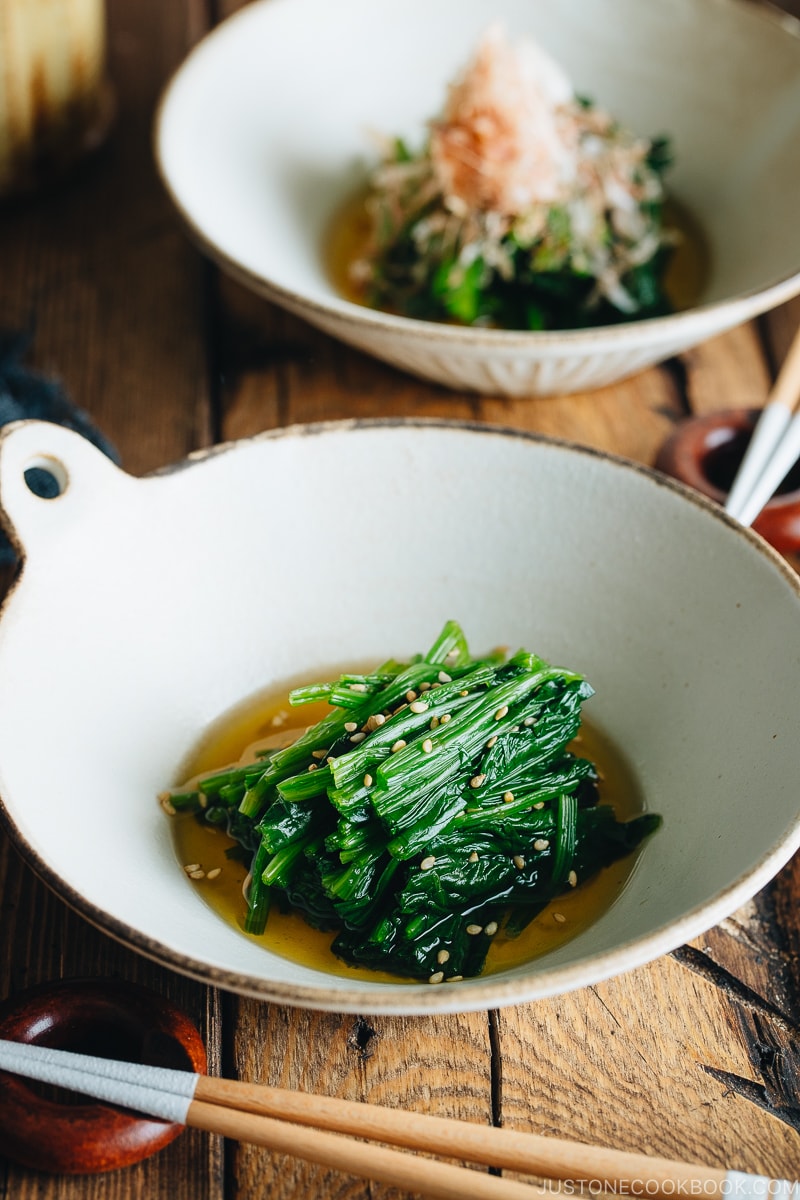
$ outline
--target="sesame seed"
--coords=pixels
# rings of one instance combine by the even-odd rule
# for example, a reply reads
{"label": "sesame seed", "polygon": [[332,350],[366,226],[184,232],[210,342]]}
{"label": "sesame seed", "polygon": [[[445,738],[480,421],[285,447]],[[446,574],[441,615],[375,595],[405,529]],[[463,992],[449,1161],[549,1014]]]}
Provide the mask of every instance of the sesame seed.
{"label": "sesame seed", "polygon": [[212,880],[217,878],[221,873],[221,868],[217,867],[207,872],[207,879]]}
{"label": "sesame seed", "polygon": [[503,800],[505,803],[509,803],[513,802],[514,798],[514,794],[510,791],[506,791],[503,796]]}
{"label": "sesame seed", "polygon": [[350,690],[357,693],[361,693],[366,692],[367,688],[366,683],[352,683],[348,685]]}
{"label": "sesame seed", "polygon": [[431,684],[426,681],[419,684],[418,689],[420,693],[430,690]]}
{"label": "sesame seed", "polygon": [[520,731],[520,727],[519,725],[516,725],[512,726],[511,731],[512,732],[516,733]]}
{"label": "sesame seed", "polygon": [[408,707],[405,702],[396,707],[392,712],[391,716],[397,715]]}
{"label": "sesame seed", "polygon": [[466,928],[466,932],[468,935],[475,936],[483,932],[482,926],[475,924],[469,924]]}
{"label": "sesame seed", "polygon": [[492,936],[497,933],[498,927],[498,922],[492,921],[485,926],[484,931],[486,935]]}
{"label": "sesame seed", "polygon": [[363,782],[364,786],[368,788],[372,786],[373,782],[373,777],[368,773],[363,777]]}
{"label": "sesame seed", "polygon": [[430,855],[421,860],[420,866],[422,870],[428,870],[432,868],[435,864],[436,860],[435,856]]}
{"label": "sesame seed", "polygon": [[469,691],[465,689],[460,691],[459,694],[461,697],[465,697],[469,695]]}
{"label": "sesame seed", "polygon": [[315,763],[313,763],[308,766],[307,770],[309,773],[312,772],[316,771],[318,769],[318,765]]}
{"label": "sesame seed", "polygon": [[434,681],[430,686],[431,690],[439,688],[443,685],[439,682]]}
{"label": "sesame seed", "polygon": [[509,710],[507,705],[503,705],[498,709],[494,715],[494,720],[499,720],[503,718],[507,715]]}
{"label": "sesame seed", "polygon": [[565,915],[559,912],[553,912],[553,919],[559,923],[565,923],[566,919]]}
{"label": "sesame seed", "polygon": [[317,749],[312,752],[312,757],[319,760],[325,758],[327,755],[327,749]]}
{"label": "sesame seed", "polygon": [[486,776],[485,774],[478,774],[470,779],[470,787],[475,788],[479,788],[485,782]]}
{"label": "sesame seed", "polygon": [[448,978],[446,982],[450,983],[454,982],[458,982],[463,980],[463,975],[455,975]]}
{"label": "sesame seed", "polygon": [[437,678],[440,683],[447,683],[452,682],[452,676],[443,670],[441,670],[438,675]]}
{"label": "sesame seed", "polygon": [[405,699],[410,702],[416,701],[418,694],[415,690],[411,689],[405,693]]}
{"label": "sesame seed", "polygon": [[568,877],[568,882],[571,887],[576,887],[578,881],[576,872],[574,870],[570,870]]}
{"label": "sesame seed", "polygon": [[531,807],[535,810],[542,810],[545,806],[545,801],[539,801]]}
{"label": "sesame seed", "polygon": [[160,799],[160,803],[162,808],[167,815],[172,816],[176,815],[177,811],[167,795],[163,795]]}
{"label": "sesame seed", "polygon": [[352,721],[347,721],[344,725],[344,729],[348,732],[355,732],[358,727],[356,722]]}
{"label": "sesame seed", "polygon": [[184,869],[188,874],[200,870],[201,866],[201,863],[192,863],[190,864],[185,864]]}
{"label": "sesame seed", "polygon": [[366,736],[364,732],[359,731],[351,734],[349,741],[354,744],[358,744],[364,740],[365,740]]}
{"label": "sesame seed", "polygon": [[208,805],[208,796],[204,793],[200,792],[198,795],[198,802],[201,809],[205,809]]}
{"label": "sesame seed", "polygon": [[198,880],[205,877],[205,873],[202,869],[190,872],[189,873],[189,877],[194,880]]}
{"label": "sesame seed", "polygon": [[288,713],[282,710],[271,718],[271,725],[274,727],[279,727],[285,723],[288,718]]}
{"label": "sesame seed", "polygon": [[439,725],[440,722],[438,717],[435,716],[431,719],[429,727],[431,730],[435,730]]}
{"label": "sesame seed", "polygon": [[440,984],[444,980],[444,974],[441,970],[432,974],[429,978],[428,982],[431,984]]}
{"label": "sesame seed", "polygon": [[393,753],[398,752],[406,747],[407,744],[405,740],[399,739],[391,746],[391,752]]}
{"label": "sesame seed", "polygon": [[497,743],[498,739],[497,735],[492,735],[494,736],[490,737],[486,743],[486,749],[490,749]]}
{"label": "sesame seed", "polygon": [[520,870],[524,869],[526,862],[525,858],[520,855],[515,855],[513,859],[514,865]]}
{"label": "sesame seed", "polygon": [[419,700],[414,700],[410,705],[410,709],[413,713],[418,714],[426,712],[429,706],[425,701]]}
{"label": "sesame seed", "polygon": [[548,849],[550,844],[549,840],[544,838],[539,838],[534,841],[533,846],[535,850],[539,851],[543,851]]}
{"label": "sesame seed", "polygon": [[329,756],[326,760],[326,764],[331,764],[335,761],[334,757]]}
{"label": "sesame seed", "polygon": [[441,724],[447,724],[451,719],[451,714],[445,713],[439,719]]}
{"label": "sesame seed", "polygon": [[426,753],[431,753],[433,749],[433,744],[431,739],[425,739],[422,744],[422,750]]}
{"label": "sesame seed", "polygon": [[385,723],[386,718],[380,713],[374,713],[367,720],[365,727],[368,732],[371,732]]}
{"label": "sesame seed", "polygon": [[460,651],[456,648],[454,648],[449,651],[445,657],[445,662],[455,661],[459,656]]}
{"label": "sesame seed", "polygon": [[473,863],[479,861],[479,856],[477,852],[473,851],[469,856],[468,861]]}
{"label": "sesame seed", "polygon": [[441,949],[437,954],[437,961],[440,965],[445,963],[449,960],[450,956],[449,951],[445,949]]}
{"label": "sesame seed", "polygon": [[534,718],[531,716],[529,716],[524,719],[523,724],[526,727],[531,727],[534,723]]}

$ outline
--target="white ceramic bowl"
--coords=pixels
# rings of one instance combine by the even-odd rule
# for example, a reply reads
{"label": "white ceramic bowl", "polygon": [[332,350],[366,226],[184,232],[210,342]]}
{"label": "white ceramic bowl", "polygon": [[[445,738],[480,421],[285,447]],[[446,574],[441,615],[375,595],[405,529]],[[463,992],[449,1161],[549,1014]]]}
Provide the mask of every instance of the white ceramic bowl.
{"label": "white ceramic bowl", "polygon": [[[593,983],[651,959],[709,928],[763,886],[800,844],[797,792],[796,714],[800,709],[800,582],[770,548],[703,498],[645,469],[584,449],[506,431],[441,424],[346,424],[292,429],[216,450],[141,481],[124,474],[81,437],[50,424],[28,422],[7,428],[0,441],[0,506],[25,556],[23,572],[0,616],[0,793],[4,823],[35,870],[75,908],[112,935],[176,970],[258,998],[339,1011],[410,1012],[482,1008],[530,999]],[[461,620],[476,651],[507,641],[584,672],[596,688],[590,714],[630,758],[650,809],[664,816],[619,900],[590,929],[533,964],[449,987],[356,981],[294,964],[251,943],[209,909],[179,866],[167,820],[154,798],[218,714],[265,685],[422,647],[450,615]],[[66,487],[56,500],[39,499],[24,484],[25,469],[43,462]],[[345,587],[337,549],[345,536],[349,549]]]}
{"label": "white ceramic bowl", "polygon": [[[157,122],[156,153],[164,181],[185,222],[207,252],[240,281],[333,335],[410,372],[462,389],[517,395],[573,391],[610,383],[744,321],[800,291],[800,222],[796,221],[800,178],[800,24],[743,0],[540,0],[410,0],[394,5],[355,0],[269,0],[250,5],[216,29],[190,54],[165,93]],[[699,221],[709,241],[712,263],[707,285],[696,308],[667,317],[588,331],[508,332],[446,326],[378,313],[341,299],[327,277],[322,247],[333,211],[365,178],[371,159],[370,129],[422,143],[425,122],[441,110],[447,82],[469,58],[482,31],[499,17],[513,34],[532,34],[566,67],[576,87],[642,135],[670,134],[677,158],[669,185]]]}

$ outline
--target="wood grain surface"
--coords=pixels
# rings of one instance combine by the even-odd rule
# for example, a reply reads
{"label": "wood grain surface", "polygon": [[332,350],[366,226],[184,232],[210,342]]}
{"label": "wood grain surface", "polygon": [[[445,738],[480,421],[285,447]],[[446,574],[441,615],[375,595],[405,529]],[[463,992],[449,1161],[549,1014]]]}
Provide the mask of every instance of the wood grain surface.
{"label": "wood grain surface", "polygon": [[[800,301],[612,388],[561,398],[509,400],[456,393],[417,380],[346,348],[225,279],[190,246],[155,175],[150,142],[154,105],[168,75],[207,28],[242,5],[234,0],[109,0],[111,73],[120,107],[114,132],[106,148],[58,190],[0,210],[0,327],[35,329],[33,363],[59,380],[113,442],[133,475],[154,470],[214,441],[242,437],[285,424],[349,416],[463,417],[566,437],[651,464],[664,438],[687,414],[761,404],[800,317]],[[791,1177],[800,1175],[800,864],[794,862],[752,903],[698,941],[633,973],[572,995],[495,1012],[424,1018],[340,1016],[290,1010],[215,992],[150,964],[90,927],[43,887],[0,834],[0,1000],[42,980],[97,975],[138,981],[167,995],[193,1015],[206,1039],[213,1070],[233,1076],[578,1138],[616,1147]],[[259,1151],[188,1132],[154,1159],[108,1176],[69,1178],[28,1171],[0,1159],[0,1200],[406,1200],[398,1192]]]}

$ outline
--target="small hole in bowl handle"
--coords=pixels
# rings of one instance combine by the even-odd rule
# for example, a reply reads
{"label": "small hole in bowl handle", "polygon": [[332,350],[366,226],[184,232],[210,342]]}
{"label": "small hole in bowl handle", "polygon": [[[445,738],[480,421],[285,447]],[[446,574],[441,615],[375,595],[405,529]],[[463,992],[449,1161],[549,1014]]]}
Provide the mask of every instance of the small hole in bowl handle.
{"label": "small hole in bowl handle", "polygon": [[23,471],[25,482],[30,492],[41,499],[49,500],[56,499],[65,493],[69,485],[69,475],[63,464],[57,459],[47,456],[37,456],[30,461]]}

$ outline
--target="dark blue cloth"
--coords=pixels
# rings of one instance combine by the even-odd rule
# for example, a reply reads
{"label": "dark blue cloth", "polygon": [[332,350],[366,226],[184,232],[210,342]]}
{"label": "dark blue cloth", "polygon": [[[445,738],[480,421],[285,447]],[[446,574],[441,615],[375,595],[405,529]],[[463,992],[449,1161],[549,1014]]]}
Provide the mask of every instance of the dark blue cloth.
{"label": "dark blue cloth", "polygon": [[[66,394],[59,382],[29,369],[22,364],[32,340],[32,333],[0,330],[0,426],[22,419],[38,419],[62,425],[84,436],[115,462],[119,464],[119,457],[115,448],[95,427],[86,413],[75,407]],[[51,495],[52,478],[46,472],[32,470],[26,473],[26,479],[32,490],[43,496]],[[14,551],[0,528],[0,567],[14,561]]]}

